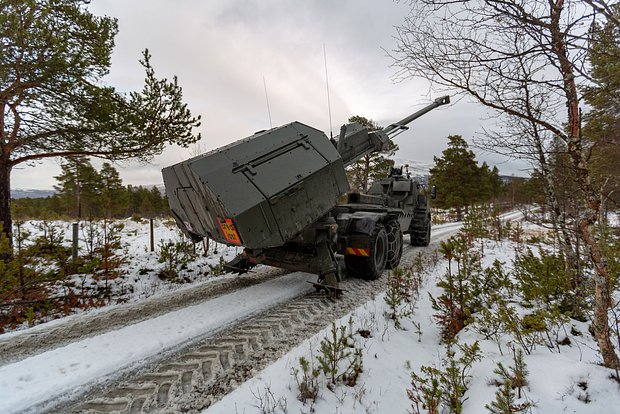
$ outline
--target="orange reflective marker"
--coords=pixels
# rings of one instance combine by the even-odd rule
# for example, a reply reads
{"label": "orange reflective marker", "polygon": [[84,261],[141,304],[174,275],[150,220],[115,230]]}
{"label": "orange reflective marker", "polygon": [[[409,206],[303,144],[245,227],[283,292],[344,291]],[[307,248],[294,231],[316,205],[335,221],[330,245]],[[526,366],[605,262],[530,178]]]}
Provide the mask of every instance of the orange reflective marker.
{"label": "orange reflective marker", "polygon": [[227,219],[227,218],[223,220],[218,217],[218,221],[221,229],[226,240],[231,243],[241,245],[241,241],[234,224],[231,219]]}
{"label": "orange reflective marker", "polygon": [[350,247],[346,247],[345,252],[346,254],[360,256],[366,257],[370,256],[370,250],[368,249]]}

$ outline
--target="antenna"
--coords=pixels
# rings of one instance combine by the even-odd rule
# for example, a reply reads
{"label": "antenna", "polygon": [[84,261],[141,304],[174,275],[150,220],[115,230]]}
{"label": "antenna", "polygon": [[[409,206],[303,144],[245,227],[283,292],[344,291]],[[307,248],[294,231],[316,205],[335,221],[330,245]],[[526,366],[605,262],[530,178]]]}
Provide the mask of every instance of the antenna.
{"label": "antenna", "polygon": [[324,58],[325,71],[326,81],[327,99],[328,107],[329,120],[330,138],[333,138],[332,117],[331,110],[330,96],[329,89],[328,75],[327,66],[326,51],[325,44],[323,44]]}
{"label": "antenna", "polygon": [[272,120],[270,111],[270,107],[268,97],[266,84],[265,77],[264,75],[263,78],[264,89],[266,101],[268,112],[270,127],[270,129],[273,129]]}

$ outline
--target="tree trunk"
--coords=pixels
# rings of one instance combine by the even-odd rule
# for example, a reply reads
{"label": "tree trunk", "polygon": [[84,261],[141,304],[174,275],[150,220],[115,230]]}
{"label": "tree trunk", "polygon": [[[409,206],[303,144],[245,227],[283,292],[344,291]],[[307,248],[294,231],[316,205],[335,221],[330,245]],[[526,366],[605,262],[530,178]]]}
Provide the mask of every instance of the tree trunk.
{"label": "tree trunk", "polygon": [[595,268],[595,276],[594,315],[593,326],[595,335],[603,358],[603,362],[605,366],[616,369],[619,368],[618,359],[613,345],[610,339],[610,331],[608,319],[608,311],[611,306],[609,272],[597,242],[592,236],[589,220],[584,218],[579,223],[579,228],[583,238],[587,246]]}
{"label": "tree trunk", "polygon": [[590,173],[588,166],[588,160],[584,152],[581,134],[581,123],[578,98],[573,67],[566,49],[566,39],[561,28],[561,15],[565,8],[564,0],[559,0],[551,3],[551,20],[550,29],[552,40],[552,50],[558,58],[560,70],[563,76],[564,83],[563,87],[567,102],[568,116],[568,124],[567,151],[571,159],[575,173],[575,178],[583,194],[584,200],[584,210],[578,222],[578,226],[581,237],[587,247],[590,258],[594,266],[595,274],[594,319],[593,323],[595,336],[603,359],[603,363],[606,367],[615,369],[619,367],[618,359],[610,337],[608,311],[611,305],[609,269],[598,240],[592,234],[594,225],[598,218],[601,206],[601,194],[596,192],[592,185]]}
{"label": "tree trunk", "polygon": [[[11,166],[8,160],[0,159],[0,222],[2,222],[2,233],[8,237],[10,245],[12,246],[12,223],[10,203],[11,198],[10,187],[10,180]],[[6,260],[12,258],[12,252],[0,253],[0,260]]]}

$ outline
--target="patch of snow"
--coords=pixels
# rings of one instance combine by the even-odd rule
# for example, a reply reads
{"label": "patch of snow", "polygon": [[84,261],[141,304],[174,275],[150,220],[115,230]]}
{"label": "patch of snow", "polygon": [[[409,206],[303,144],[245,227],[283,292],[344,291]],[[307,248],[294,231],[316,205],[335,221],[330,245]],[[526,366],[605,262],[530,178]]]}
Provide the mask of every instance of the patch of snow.
{"label": "patch of snow", "polygon": [[[22,411],[53,398],[66,398],[95,379],[101,382],[146,361],[160,353],[172,351],[194,339],[211,335],[239,320],[313,289],[305,280],[315,280],[315,275],[293,273],[264,283],[81,341],[0,367],[0,413]],[[357,344],[364,349],[363,370],[354,387],[339,385],[331,392],[326,386],[326,380],[322,375],[319,395],[314,407],[316,413],[373,413],[406,412],[412,408],[405,391],[411,386],[411,371],[419,372],[421,365],[438,365],[445,352],[428,295],[438,296],[441,290],[435,285],[443,269],[427,275],[427,281],[420,293],[414,315],[402,321],[403,329],[396,329],[384,315],[386,308],[383,293],[336,322],[345,326],[351,317],[356,327],[370,327],[374,335],[369,339],[355,335]],[[541,346],[525,357],[530,383],[525,390],[527,397],[536,404],[532,409],[532,414],[561,413],[620,413],[620,386],[610,378],[612,372],[601,366],[597,344],[588,331],[588,324],[571,321],[566,334],[571,343],[553,351]],[[316,356],[320,341],[329,332],[327,328],[294,349],[210,408],[205,413],[258,413],[260,404],[257,398],[267,387],[276,398],[286,402],[288,412],[309,412],[311,406],[297,401],[297,387],[290,370],[299,367],[299,357]],[[512,365],[512,357],[505,337],[502,344],[504,355],[500,353],[496,343],[484,339],[469,325],[459,335],[460,343],[479,341],[484,358],[471,371],[472,378],[463,408],[465,414],[486,413],[484,406],[494,400],[497,386],[490,384],[497,363]],[[487,241],[483,266],[488,266],[496,259],[510,265],[518,247],[515,243]],[[156,266],[156,260],[143,255],[147,241],[138,232],[125,248]],[[454,232],[461,224],[453,223],[433,227],[433,239]],[[503,218],[520,219],[521,212]],[[189,285],[174,287],[178,289],[191,289]],[[234,250],[228,249],[226,254],[233,256]],[[421,337],[414,322],[420,324]],[[528,232],[537,230],[527,224]],[[126,227],[131,230],[134,225],[128,223]]]}
{"label": "patch of snow", "polygon": [[113,331],[75,342],[61,348],[56,349],[10,364],[0,367],[0,412],[5,413],[17,412],[70,392],[96,379],[102,380],[160,353],[176,348],[191,339],[213,335],[233,323],[314,289],[306,280],[313,280],[317,276],[296,272],[195,305]]}
{"label": "patch of snow", "polygon": [[[306,341],[208,409],[202,414],[261,413],[265,403],[259,400],[269,391],[274,400],[286,406],[286,412],[349,413],[382,413],[413,412],[406,393],[411,386],[411,371],[419,372],[422,365],[439,367],[440,360],[445,353],[445,347],[440,344],[440,330],[433,317],[434,312],[429,299],[429,293],[436,297],[441,293],[436,284],[439,274],[433,273],[420,293],[414,316],[402,321],[403,329],[397,329],[384,315],[386,308],[384,293],[338,321],[338,325],[347,325],[349,318],[353,319],[355,326],[353,331],[374,321],[372,338],[365,339],[356,334],[356,343],[364,349],[363,370],[354,388],[339,384],[332,391],[327,388],[327,380],[323,374],[319,377],[319,394],[316,402],[304,404],[297,399],[297,385],[291,370],[299,367],[299,357],[310,359],[318,354],[320,341],[328,335],[327,328]],[[535,404],[531,409],[532,414],[561,413],[620,413],[620,385],[610,378],[613,372],[601,366],[597,344],[588,332],[588,324],[571,320],[570,324],[577,334],[566,332],[571,344],[560,346],[560,353],[539,345],[530,355],[525,355],[529,384],[523,391],[529,400]],[[463,407],[463,414],[478,414],[486,412],[485,405],[494,401],[497,387],[489,382],[497,376],[493,372],[499,361],[506,367],[512,365],[512,354],[505,338],[502,347],[505,355],[501,355],[495,342],[485,339],[469,325],[458,336],[460,344],[479,341],[483,359],[472,367],[472,377]],[[483,266],[489,266],[495,259],[510,265],[517,248],[516,243],[487,241]],[[453,225],[446,225],[432,230],[435,235]],[[422,333],[419,338],[415,322],[420,324]],[[273,413],[285,412],[276,408]],[[445,269],[445,262],[439,269]]]}
{"label": "patch of snow", "polygon": [[[160,242],[175,241],[182,241],[182,235],[174,223],[170,221],[154,220],[154,230],[155,252],[150,252],[150,243],[149,224],[146,220],[139,222],[129,219],[113,221],[123,226],[120,232],[121,248],[114,252],[125,261],[119,268],[119,277],[107,281],[110,291],[110,296],[103,307],[83,309],[77,308],[71,310],[79,315],[85,312],[91,313],[128,303],[133,303],[150,297],[185,288],[189,284],[163,280],[157,275],[165,264],[159,262]],[[212,280],[211,267],[218,266],[221,260],[228,261],[232,259],[240,252],[240,248],[227,246],[212,241],[207,257],[199,255],[187,265],[187,269],[179,270],[179,274],[184,281],[194,283]],[[27,220],[21,226],[21,231],[31,233],[27,246],[43,233],[43,226],[53,226],[59,230],[63,241],[63,245],[69,247],[72,243],[72,222],[54,221],[44,222],[37,220]],[[73,285],[72,289],[79,296],[83,288],[91,291],[106,284],[105,280],[96,280],[92,274],[76,274],[63,281],[63,293],[66,286]],[[87,255],[86,232],[80,227],[79,234],[79,254],[82,258]],[[43,322],[49,323],[51,319],[36,319],[35,328]],[[16,331],[28,329],[28,325],[25,321]],[[54,270],[49,264],[47,270]],[[9,335],[11,331],[1,335]],[[82,221],[81,226],[87,223]]]}

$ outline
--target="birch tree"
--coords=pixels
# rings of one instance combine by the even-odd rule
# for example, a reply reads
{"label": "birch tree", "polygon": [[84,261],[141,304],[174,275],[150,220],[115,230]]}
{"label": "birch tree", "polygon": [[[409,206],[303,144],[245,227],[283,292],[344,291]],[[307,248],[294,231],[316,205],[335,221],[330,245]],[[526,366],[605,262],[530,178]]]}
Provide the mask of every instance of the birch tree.
{"label": "birch tree", "polygon": [[[471,98],[490,109],[500,118],[529,123],[541,132],[563,141],[582,197],[582,208],[577,224],[579,235],[586,246],[595,272],[594,330],[605,367],[618,368],[618,358],[611,342],[607,311],[610,306],[610,276],[606,258],[594,232],[601,205],[601,190],[594,185],[589,167],[589,149],[581,133],[581,97],[580,89],[591,82],[587,58],[593,23],[599,21],[613,23],[618,20],[614,1],[587,0],[423,0],[411,2],[411,12],[396,32],[397,46],[393,55],[399,78],[422,77],[431,81],[437,89],[447,89]],[[538,99],[540,112],[528,112],[527,99]],[[527,70],[526,77],[521,69],[525,66]]]}

